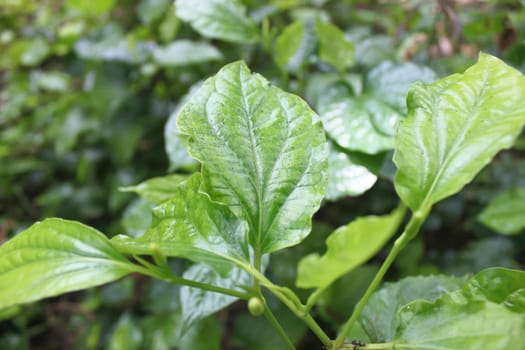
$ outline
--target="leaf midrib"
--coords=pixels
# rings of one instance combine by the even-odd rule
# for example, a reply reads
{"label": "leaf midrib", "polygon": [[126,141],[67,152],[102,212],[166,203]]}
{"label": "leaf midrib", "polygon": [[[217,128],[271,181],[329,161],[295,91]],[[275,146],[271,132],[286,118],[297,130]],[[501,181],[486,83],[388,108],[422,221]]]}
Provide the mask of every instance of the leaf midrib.
{"label": "leaf midrib", "polygon": [[[263,181],[264,177],[262,173],[261,156],[257,151],[257,147],[256,146],[257,142],[252,118],[254,111],[251,110],[249,101],[247,99],[247,95],[243,70],[243,66],[241,66],[239,70],[239,83],[241,91],[242,100],[250,138],[250,145],[253,156],[254,154],[255,177],[256,183],[257,213],[257,227],[255,228],[256,240],[255,244],[256,254],[260,254],[262,238],[263,218],[264,188],[264,183]],[[247,79],[256,79],[250,75]],[[267,97],[264,95],[263,99]]]}
{"label": "leaf midrib", "polygon": [[[479,101],[481,101],[486,89],[486,86],[489,74],[489,68],[485,68],[484,73],[483,82],[481,86],[481,89],[477,95],[476,103],[468,112],[468,117],[463,119],[464,121],[463,126],[469,126],[460,128],[461,131],[455,135],[453,143],[449,150],[445,152],[444,159],[440,163],[440,167],[432,182],[432,183],[426,195],[420,205],[418,209],[422,209],[430,207],[433,204],[431,199],[443,173],[448,169],[448,166],[452,158],[451,155],[455,154],[463,143],[465,136],[470,130],[470,128],[475,121],[473,118],[474,111],[479,109]],[[443,91],[453,85],[458,83],[461,80],[456,80],[440,90]],[[435,122],[439,121],[432,115],[433,120],[432,125],[436,128]],[[438,101],[442,100],[443,95],[440,93]],[[437,102],[432,107],[439,104]],[[443,144],[443,140],[439,143]]]}

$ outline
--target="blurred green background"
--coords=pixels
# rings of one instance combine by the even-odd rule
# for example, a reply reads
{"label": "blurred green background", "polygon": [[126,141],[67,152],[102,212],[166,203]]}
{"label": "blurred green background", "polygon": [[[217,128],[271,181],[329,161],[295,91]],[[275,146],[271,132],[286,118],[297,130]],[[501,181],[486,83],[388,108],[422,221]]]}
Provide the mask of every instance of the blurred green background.
{"label": "blurred green background", "polygon": [[[243,58],[251,68],[285,90],[301,95],[317,110],[325,88],[336,81],[345,83],[356,95],[379,74],[374,96],[387,102],[395,96],[396,79],[428,69],[436,78],[462,71],[476,61],[479,50],[494,54],[524,73],[525,69],[525,3],[517,0],[399,0],[369,1],[347,0],[223,1],[195,0],[195,7],[222,2],[247,11],[242,14],[256,31],[247,36],[238,22],[232,32],[244,34],[239,38],[213,35],[177,16],[172,0],[1,0],[0,5],[0,243],[39,220],[55,216],[77,220],[93,226],[110,236],[120,233],[139,235],[149,224],[151,204],[118,188],[170,173],[187,174],[199,169],[176,136],[173,113],[193,87],[229,62]],[[279,340],[264,320],[251,317],[241,302],[197,323],[181,335],[173,331],[178,326],[179,287],[137,276],[131,276],[102,288],[71,294],[0,312],[0,349],[280,349]],[[471,274],[490,266],[522,267],[525,262],[525,238],[519,218],[510,233],[479,217],[481,212],[500,194],[511,212],[525,213],[525,139],[522,134],[514,149],[501,153],[463,192],[438,204],[423,229],[424,234],[408,246],[389,275],[390,279],[419,274],[440,273]],[[368,170],[347,188],[333,190],[315,219],[313,234],[300,246],[277,253],[270,263],[269,272],[273,280],[293,288],[298,258],[311,251],[324,252],[324,239],[333,229],[361,215],[387,212],[398,204],[391,180],[395,170],[389,150],[375,155],[337,150]],[[380,255],[341,279],[327,292],[314,314],[334,333],[363,291],[385,254]],[[322,44],[328,42],[312,29],[316,19],[331,23],[341,29],[340,43],[346,43],[348,55],[334,59]],[[276,303],[277,314],[300,349],[320,348],[304,327]],[[173,269],[181,271],[188,267],[186,262],[173,260]],[[333,175],[332,184],[344,181],[345,172]]]}

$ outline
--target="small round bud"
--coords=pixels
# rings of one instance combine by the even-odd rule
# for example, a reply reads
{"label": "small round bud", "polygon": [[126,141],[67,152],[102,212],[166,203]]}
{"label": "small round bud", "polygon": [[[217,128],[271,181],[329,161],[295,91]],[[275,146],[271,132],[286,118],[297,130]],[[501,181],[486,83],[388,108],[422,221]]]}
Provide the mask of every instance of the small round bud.
{"label": "small round bud", "polygon": [[248,304],[248,309],[252,316],[259,316],[263,314],[265,309],[263,302],[257,297],[253,297],[249,299]]}

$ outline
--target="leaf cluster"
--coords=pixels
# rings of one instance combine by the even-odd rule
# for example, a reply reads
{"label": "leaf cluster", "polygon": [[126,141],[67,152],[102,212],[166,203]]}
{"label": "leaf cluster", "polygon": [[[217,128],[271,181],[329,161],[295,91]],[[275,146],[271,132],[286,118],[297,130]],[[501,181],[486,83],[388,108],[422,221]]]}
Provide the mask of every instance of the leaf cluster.
{"label": "leaf cluster", "polygon": [[[455,349],[517,349],[523,347],[525,279],[522,268],[525,193],[522,126],[525,121],[525,45],[525,11],[520,1],[466,2],[429,2],[305,1],[178,0],[106,1],[45,1],[0,3],[0,242],[0,349],[27,349],[56,333],[58,342],[48,341],[47,347],[138,349],[228,349],[343,348],[397,349],[432,348]],[[97,286],[84,293],[61,294]]]}

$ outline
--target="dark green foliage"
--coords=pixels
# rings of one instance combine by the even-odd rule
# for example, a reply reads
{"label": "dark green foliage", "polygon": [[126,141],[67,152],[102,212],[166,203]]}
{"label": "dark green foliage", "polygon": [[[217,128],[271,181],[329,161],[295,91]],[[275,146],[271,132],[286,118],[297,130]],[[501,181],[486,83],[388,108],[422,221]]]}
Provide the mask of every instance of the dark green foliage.
{"label": "dark green foliage", "polygon": [[[398,197],[414,212],[421,234],[406,246],[384,278],[391,282],[375,293],[352,328],[345,348],[353,348],[352,340],[383,343],[381,349],[441,346],[445,349],[515,349],[523,347],[525,291],[523,271],[525,184],[524,90],[525,52],[525,7],[523,1],[426,1],[296,0],[139,0],[0,1],[0,245],[0,343],[0,349],[163,349],[287,349],[312,349],[330,345],[311,326],[317,323],[334,340],[392,248],[403,219]],[[438,324],[445,340],[435,343],[429,333]],[[462,338],[469,326],[481,330],[475,340]],[[60,295],[127,276],[106,286]],[[483,320],[489,317],[501,320],[498,328]],[[270,317],[271,311],[282,326],[281,333]],[[309,311],[313,318],[300,320]]]}

